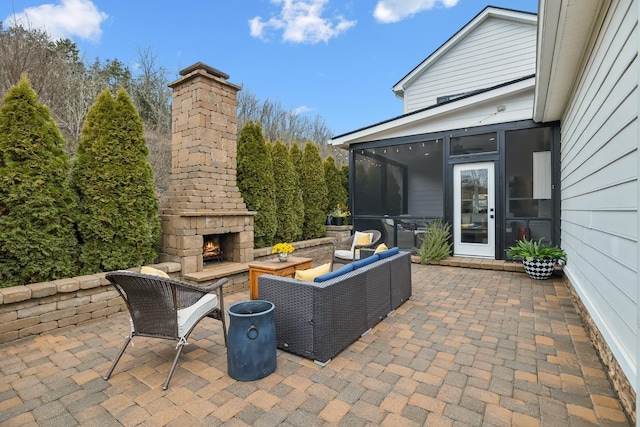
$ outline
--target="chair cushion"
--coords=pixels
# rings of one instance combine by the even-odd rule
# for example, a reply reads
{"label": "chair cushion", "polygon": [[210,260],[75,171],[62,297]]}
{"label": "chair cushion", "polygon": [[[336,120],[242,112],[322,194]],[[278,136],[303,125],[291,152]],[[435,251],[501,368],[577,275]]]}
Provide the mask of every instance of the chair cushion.
{"label": "chair cushion", "polygon": [[295,279],[299,280],[308,281],[313,281],[318,276],[325,274],[329,272],[331,268],[331,263],[327,263],[317,267],[305,270],[296,270],[295,275]]}
{"label": "chair cushion", "polygon": [[371,241],[373,237],[373,233],[366,233],[356,232],[356,234],[354,238],[355,245],[360,246],[365,246],[371,244]]}
{"label": "chair cushion", "polygon": [[143,274],[153,275],[162,277],[166,278],[170,278],[170,276],[165,272],[161,270],[152,267],[146,266],[142,266],[140,272]]}
{"label": "chair cushion", "polygon": [[365,266],[373,263],[379,260],[379,256],[376,254],[373,255],[354,262],[352,263],[354,271],[355,270]]}
{"label": "chair cushion", "polygon": [[365,233],[357,231],[356,231],[353,238],[352,249],[353,250],[354,250],[356,246],[367,246],[371,244],[373,238],[373,234],[371,233]]}
{"label": "chair cushion", "polygon": [[182,338],[187,334],[198,321],[201,318],[216,307],[217,303],[217,295],[210,293],[205,295],[192,305],[177,311],[178,335]]}
{"label": "chair cushion", "polygon": [[352,261],[354,257],[354,251],[352,250],[336,250],[334,254],[335,257],[338,258],[346,260]]}
{"label": "chair cushion", "polygon": [[347,273],[353,271],[353,264],[349,264],[345,265],[339,269],[327,273],[317,277],[314,280],[314,282],[323,282],[334,278]]}
{"label": "chair cushion", "polygon": [[388,250],[388,248],[385,243],[382,243],[378,245],[374,252],[374,254],[376,254],[380,252]]}
{"label": "chair cushion", "polygon": [[394,247],[385,251],[380,252],[377,254],[381,260],[382,259],[387,258],[394,255],[399,253],[399,249],[398,247]]}

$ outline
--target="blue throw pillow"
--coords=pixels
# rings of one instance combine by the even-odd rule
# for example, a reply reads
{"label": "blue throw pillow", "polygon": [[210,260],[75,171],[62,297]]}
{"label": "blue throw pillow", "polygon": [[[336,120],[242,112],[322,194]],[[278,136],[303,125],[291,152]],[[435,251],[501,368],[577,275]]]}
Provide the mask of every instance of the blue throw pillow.
{"label": "blue throw pillow", "polygon": [[399,253],[399,249],[398,247],[394,247],[390,249],[385,251],[383,251],[378,253],[379,259],[384,259]]}
{"label": "blue throw pillow", "polygon": [[352,271],[354,269],[352,264],[347,264],[337,270],[315,277],[314,282],[323,282],[334,278]]}
{"label": "blue throw pillow", "polygon": [[352,263],[354,271],[355,270],[362,267],[363,267],[379,260],[378,254],[375,254],[370,256],[354,262]]}

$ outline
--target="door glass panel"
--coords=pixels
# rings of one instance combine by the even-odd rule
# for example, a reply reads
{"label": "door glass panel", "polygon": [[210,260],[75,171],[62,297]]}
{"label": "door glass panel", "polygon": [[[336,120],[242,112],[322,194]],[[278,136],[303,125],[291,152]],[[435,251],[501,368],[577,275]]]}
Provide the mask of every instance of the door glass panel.
{"label": "door glass panel", "polygon": [[460,235],[462,243],[488,243],[488,169],[478,169],[476,170],[465,170],[460,172],[461,185],[460,190],[461,199],[460,208]]}

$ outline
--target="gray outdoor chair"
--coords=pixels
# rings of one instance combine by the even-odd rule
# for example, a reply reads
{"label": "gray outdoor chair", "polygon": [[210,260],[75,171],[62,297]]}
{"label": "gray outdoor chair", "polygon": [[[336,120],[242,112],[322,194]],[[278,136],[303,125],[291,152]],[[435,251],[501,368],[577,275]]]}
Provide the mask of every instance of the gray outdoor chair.
{"label": "gray outdoor chair", "polygon": [[178,359],[187,340],[194,327],[205,317],[210,317],[222,322],[225,347],[227,343],[227,332],[224,311],[223,286],[229,279],[222,279],[207,287],[197,287],[180,281],[158,276],[125,271],[107,273],[105,277],[110,281],[125,301],[131,317],[130,321],[131,327],[130,333],[104,379],[108,380],[129,343],[134,336],[143,336],[177,341],[177,352],[163,388],[166,390],[176,367]]}
{"label": "gray outdoor chair", "polygon": [[366,245],[355,245],[354,242],[357,232],[352,235],[348,238],[333,243],[333,257],[331,266],[333,270],[333,264],[346,264],[356,260],[356,250],[363,248],[371,248],[378,244],[381,238],[381,232],[378,230],[364,230],[359,233],[368,233],[372,234],[371,242]]}

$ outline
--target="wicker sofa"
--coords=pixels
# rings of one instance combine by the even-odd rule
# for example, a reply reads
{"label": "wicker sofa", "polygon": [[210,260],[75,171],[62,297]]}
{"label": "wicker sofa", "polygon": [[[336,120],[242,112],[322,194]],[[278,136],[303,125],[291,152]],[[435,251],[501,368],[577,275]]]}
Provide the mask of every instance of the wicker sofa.
{"label": "wicker sofa", "polygon": [[397,247],[346,265],[337,270],[318,277],[311,282],[268,275],[259,276],[259,298],[272,302],[275,306],[274,317],[277,339],[277,347],[313,360],[322,365],[327,363],[338,353],[361,336],[404,302],[411,296],[411,268],[410,253],[399,251]]}

